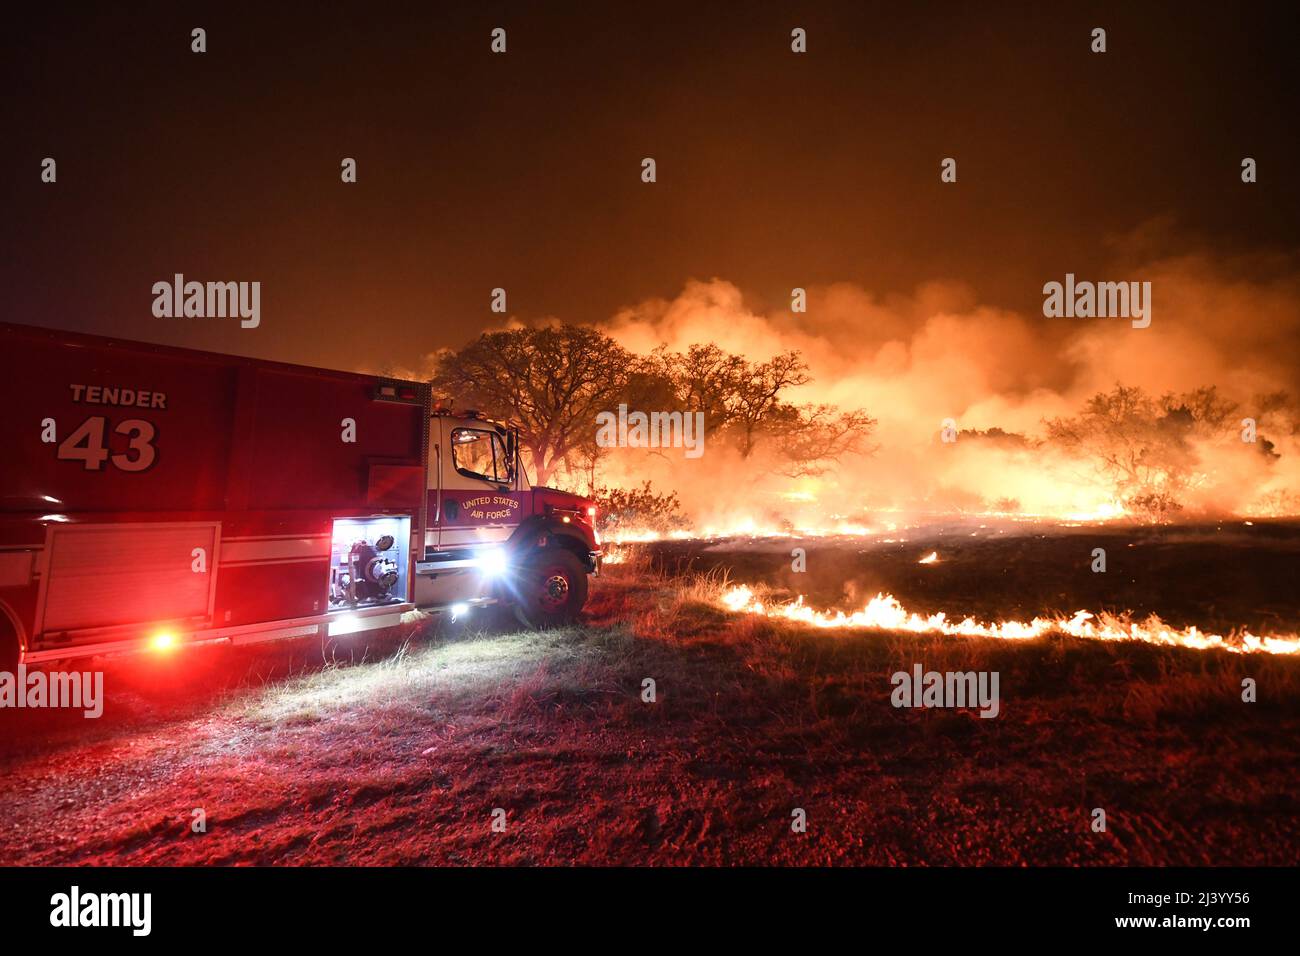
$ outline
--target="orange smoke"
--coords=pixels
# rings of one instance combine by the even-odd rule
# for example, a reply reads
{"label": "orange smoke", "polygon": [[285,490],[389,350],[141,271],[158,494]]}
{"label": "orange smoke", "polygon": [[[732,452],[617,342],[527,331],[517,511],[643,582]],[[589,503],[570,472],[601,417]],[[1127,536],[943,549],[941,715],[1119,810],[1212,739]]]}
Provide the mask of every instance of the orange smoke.
{"label": "orange smoke", "polygon": [[[699,461],[626,451],[602,463],[609,484],[650,478],[657,487],[678,490],[686,511],[703,525],[782,519],[822,524],[878,509],[979,512],[1007,511],[1059,517],[1120,515],[1121,508],[1091,462],[1042,444],[1044,418],[1074,415],[1088,398],[1119,383],[1140,386],[1153,396],[1211,385],[1240,406],[1240,417],[1257,415],[1261,395],[1296,390],[1300,365],[1300,266],[1291,257],[1258,265],[1194,255],[1117,264],[1111,271],[1119,277],[1151,280],[1154,321],[1145,330],[1116,319],[1052,319],[979,304],[972,288],[952,283],[930,283],[909,296],[881,297],[847,283],[808,288],[808,312],[792,313],[788,301],[756,304],[723,279],[688,282],[677,298],[650,300],[625,308],[602,327],[625,347],[645,354],[661,344],[676,352],[707,341],[757,362],[794,348],[808,361],[813,381],[788,396],[794,402],[827,402],[877,417],[874,456],[847,459],[821,476],[793,481],[778,474],[761,451],[750,460],[710,443]],[[1231,436],[1196,449],[1195,476],[1186,494],[1187,513],[1279,514],[1300,490],[1300,420],[1292,393],[1290,415],[1261,429],[1279,457],[1270,457]],[[994,428],[1021,435],[1029,442],[980,440],[964,433]],[[964,432],[955,444],[938,440],[945,419]],[[1035,278],[1034,289],[1053,276]]]}

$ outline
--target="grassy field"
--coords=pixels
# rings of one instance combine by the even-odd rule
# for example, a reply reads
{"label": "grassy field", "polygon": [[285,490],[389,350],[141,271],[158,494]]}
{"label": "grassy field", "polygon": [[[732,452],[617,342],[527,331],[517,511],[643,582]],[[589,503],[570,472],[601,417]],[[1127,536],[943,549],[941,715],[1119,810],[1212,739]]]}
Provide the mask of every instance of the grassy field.
{"label": "grassy field", "polygon": [[[702,550],[685,558],[670,548],[644,552],[599,578],[582,625],[547,633],[515,632],[509,626],[452,632],[421,625],[379,641],[359,661],[327,660],[310,644],[195,650],[167,659],[120,659],[106,663],[104,717],[11,711],[0,715],[0,862],[7,864],[1008,864],[1294,864],[1300,847],[1300,659],[1053,638],[1023,642],[806,629],[789,623],[725,613],[715,602],[724,567],[772,578],[762,559]],[[928,670],[997,670],[1001,676],[1001,714],[982,720],[974,711],[894,709],[888,675],[916,663]],[[1241,702],[1242,678],[1258,681],[1258,703]],[[806,811],[807,833],[791,832],[792,811]],[[1106,810],[1107,832],[1091,830],[1093,808]],[[641,699],[644,679],[655,680],[656,702]],[[206,815],[206,833],[192,832],[195,808]],[[504,810],[505,832],[493,831],[495,809]]]}

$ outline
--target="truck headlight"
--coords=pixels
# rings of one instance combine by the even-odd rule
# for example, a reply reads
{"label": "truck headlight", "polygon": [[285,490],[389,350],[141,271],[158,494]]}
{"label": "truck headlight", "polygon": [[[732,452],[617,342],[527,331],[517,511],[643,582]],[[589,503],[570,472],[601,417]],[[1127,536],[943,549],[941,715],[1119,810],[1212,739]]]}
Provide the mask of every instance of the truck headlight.
{"label": "truck headlight", "polygon": [[505,574],[510,568],[510,554],[505,548],[493,548],[481,554],[477,560],[477,565],[487,577],[499,577]]}

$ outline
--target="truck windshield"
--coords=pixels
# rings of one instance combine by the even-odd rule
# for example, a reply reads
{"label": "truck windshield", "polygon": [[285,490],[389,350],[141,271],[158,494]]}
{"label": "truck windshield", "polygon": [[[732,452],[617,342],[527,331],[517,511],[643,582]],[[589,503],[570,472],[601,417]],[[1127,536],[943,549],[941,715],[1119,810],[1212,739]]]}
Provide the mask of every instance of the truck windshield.
{"label": "truck windshield", "polygon": [[454,465],[459,473],[466,476],[501,483],[509,483],[511,479],[510,469],[504,442],[499,434],[486,430],[457,428],[453,430],[451,446]]}

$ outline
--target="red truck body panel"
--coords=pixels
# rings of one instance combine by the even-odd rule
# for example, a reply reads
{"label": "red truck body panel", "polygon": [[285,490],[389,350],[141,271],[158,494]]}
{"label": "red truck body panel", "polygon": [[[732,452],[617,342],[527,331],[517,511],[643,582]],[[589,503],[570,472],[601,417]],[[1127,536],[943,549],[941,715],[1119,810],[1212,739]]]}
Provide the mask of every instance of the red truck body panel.
{"label": "red truck body panel", "polygon": [[[423,384],[0,323],[0,387],[9,410],[0,421],[0,609],[17,628],[29,654],[146,635],[148,627],[179,622],[188,633],[318,616],[325,612],[339,518],[399,517],[408,539],[397,544],[411,562],[423,547],[429,393]],[[400,385],[402,398],[377,398],[380,384]],[[210,563],[205,571],[193,565],[196,546]],[[410,573],[394,599],[410,600]],[[355,441],[345,441],[345,420],[352,422]]]}

